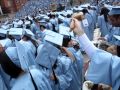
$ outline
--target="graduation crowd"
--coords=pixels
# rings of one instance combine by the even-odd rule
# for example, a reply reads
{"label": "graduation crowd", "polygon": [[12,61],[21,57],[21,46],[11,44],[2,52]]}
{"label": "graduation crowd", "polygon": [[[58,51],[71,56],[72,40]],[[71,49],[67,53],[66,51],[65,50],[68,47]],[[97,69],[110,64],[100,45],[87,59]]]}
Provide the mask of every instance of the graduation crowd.
{"label": "graduation crowd", "polygon": [[26,1],[28,2],[16,13],[15,18],[18,18],[23,17],[27,15],[34,15],[38,14],[42,9],[43,13],[49,12],[50,8],[51,10],[51,5],[54,4],[58,5],[59,4],[63,4],[64,2],[64,6],[67,2],[67,0],[54,0],[54,3],[53,0],[28,0],[30,1]]}
{"label": "graduation crowd", "polygon": [[[38,8],[42,5],[47,5],[45,2],[51,3],[49,0],[40,0],[44,3],[39,3],[35,1],[30,0],[16,15],[14,19],[5,21],[0,27],[0,90],[120,90],[120,72],[119,70],[120,64],[120,8],[119,3],[120,5],[120,0],[109,1],[103,0],[94,0],[89,3],[78,5],[65,10],[55,11],[54,12],[50,11],[43,10]],[[89,58],[89,64],[87,70],[84,70],[84,57],[85,53]],[[93,43],[94,39],[94,32],[96,28],[99,28],[100,36],[97,41]],[[29,8],[26,8],[28,4]]]}

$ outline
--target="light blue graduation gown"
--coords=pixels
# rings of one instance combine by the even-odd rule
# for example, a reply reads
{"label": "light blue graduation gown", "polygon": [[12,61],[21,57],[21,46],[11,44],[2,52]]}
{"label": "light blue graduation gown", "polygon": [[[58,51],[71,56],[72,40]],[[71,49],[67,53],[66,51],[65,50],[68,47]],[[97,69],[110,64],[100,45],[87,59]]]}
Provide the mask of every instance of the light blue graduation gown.
{"label": "light blue graduation gown", "polygon": [[85,13],[85,17],[87,20],[89,25],[88,26],[84,26],[83,24],[83,27],[84,29],[86,34],[90,40],[93,40],[94,28],[94,24],[93,19],[91,15],[87,13],[86,15]]}
{"label": "light blue graduation gown", "polygon": [[84,31],[89,39],[90,39],[90,35],[89,26],[84,26],[83,23],[81,24],[84,29]]}
{"label": "light blue graduation gown", "polygon": [[95,84],[102,83],[112,86],[112,90],[118,90],[118,89],[120,86],[120,77],[119,79],[120,75],[120,69],[119,71],[120,65],[120,58],[109,53],[105,51],[101,50],[97,50],[93,55],[91,58],[90,67],[89,65],[88,71],[86,77],[86,79],[94,82]]}
{"label": "light blue graduation gown", "polygon": [[30,65],[35,65],[35,60],[36,48],[32,43],[31,41],[25,41],[21,40],[20,42],[24,47],[25,51],[27,54],[28,58],[30,62]]}
{"label": "light blue graduation gown", "polygon": [[[31,66],[33,67],[29,69],[30,71],[20,76],[16,81],[11,90],[35,90],[34,83],[33,85],[32,79],[33,79],[35,84],[36,84],[38,90],[52,90],[50,85],[47,79],[42,72],[35,68],[32,68],[35,66]],[[30,74],[31,72],[31,76]]]}
{"label": "light blue graduation gown", "polygon": [[31,30],[34,34],[36,39],[37,39],[41,38],[42,34],[39,27],[34,23],[31,25]]}
{"label": "light blue graduation gown", "polygon": [[9,75],[5,73],[1,66],[0,65],[0,70],[1,76],[3,79],[6,86],[8,90],[10,90],[10,79],[11,79]]}
{"label": "light blue graduation gown", "polygon": [[31,78],[29,73],[27,73],[23,75],[17,79],[11,90],[35,90],[33,83],[32,84]]}
{"label": "light blue graduation gown", "polygon": [[83,57],[81,53],[81,55],[77,55],[77,51],[73,48],[68,48],[68,50],[70,50],[75,58],[75,61],[72,62],[71,72],[73,76],[73,80],[70,82],[72,82],[71,85],[67,90],[73,90],[73,89],[77,90],[81,90],[82,89],[83,77]]}
{"label": "light blue graduation gown", "polygon": [[51,19],[50,21],[52,25],[53,23],[55,26],[55,30],[57,31],[59,27],[58,20],[56,17],[55,19]]}
{"label": "light blue graduation gown", "polygon": [[54,70],[58,80],[58,82],[56,85],[54,81],[50,79],[51,74],[53,73],[51,69],[47,69],[43,66],[39,66],[40,71],[43,71],[44,73],[47,77],[47,79],[48,79],[50,84],[52,88],[52,90],[66,90],[66,87],[67,89],[70,85],[70,81],[71,83],[72,77],[71,72],[69,68],[70,67],[69,63],[67,63],[68,65],[65,64],[64,66],[63,63],[62,64],[60,60],[58,60],[57,64],[57,68],[55,69]]}
{"label": "light blue graduation gown", "polygon": [[8,90],[5,84],[1,75],[0,76],[0,90]]}
{"label": "light blue graduation gown", "polygon": [[[71,83],[74,77],[73,76],[71,72],[72,62],[68,57],[64,56],[59,56],[58,59],[59,67],[54,71],[56,72],[59,83],[59,87],[58,90],[68,90],[68,88],[73,84]],[[70,89],[69,88],[69,90],[70,90]]]}
{"label": "light blue graduation gown", "polygon": [[96,28],[97,16],[97,12],[94,10],[89,10],[89,13],[92,17],[94,24],[94,30]]}
{"label": "light blue graduation gown", "polygon": [[33,79],[35,82],[38,88],[38,89],[43,90],[52,90],[52,89],[48,80],[46,77],[46,75],[42,73],[39,69],[36,68],[36,66],[32,66],[31,68],[30,66],[30,70],[29,68],[32,78],[33,76]]}
{"label": "light blue graduation gown", "polygon": [[52,30],[53,32],[53,27],[51,23],[49,21],[47,24],[47,30]]}
{"label": "light blue graduation gown", "polygon": [[102,37],[103,37],[109,33],[109,29],[110,25],[109,25],[107,21],[106,23],[104,16],[102,15],[100,16],[98,16],[98,27],[100,28],[101,36]]}
{"label": "light blue graduation gown", "polygon": [[70,21],[71,19],[66,17],[63,21],[64,25],[68,27],[70,26]]}
{"label": "light blue graduation gown", "polygon": [[95,28],[94,24],[94,20],[92,16],[93,15],[87,14],[85,16],[87,19],[89,24],[90,36],[90,40],[93,40],[94,28]]}
{"label": "light blue graduation gown", "polygon": [[[28,70],[29,66],[31,66],[31,65],[35,65],[35,61],[34,60],[36,59],[33,57],[32,53],[29,51],[30,49],[29,48],[27,49],[27,47],[25,47],[19,42],[18,41],[15,41],[15,44],[17,49],[18,58],[19,58],[19,60],[21,67],[23,70]],[[26,49],[25,49],[26,48]]]}
{"label": "light blue graduation gown", "polygon": [[[58,58],[59,52],[59,50],[58,50],[54,47],[49,44],[45,44],[45,45],[39,48],[39,52],[37,57],[36,60],[36,61],[39,66],[40,71],[43,71],[47,77],[52,88],[52,90],[66,90],[64,89],[68,88],[69,85],[71,80],[71,76],[72,76],[69,69],[70,65],[67,63],[69,65],[65,66],[67,65],[60,62],[62,61]],[[58,83],[56,84],[55,85],[55,81],[51,80],[50,77],[53,72],[52,71],[52,65],[56,62],[57,67],[53,69],[55,70],[54,71],[58,79]],[[57,59],[57,63],[56,61]],[[47,58],[44,58],[45,57]]]}

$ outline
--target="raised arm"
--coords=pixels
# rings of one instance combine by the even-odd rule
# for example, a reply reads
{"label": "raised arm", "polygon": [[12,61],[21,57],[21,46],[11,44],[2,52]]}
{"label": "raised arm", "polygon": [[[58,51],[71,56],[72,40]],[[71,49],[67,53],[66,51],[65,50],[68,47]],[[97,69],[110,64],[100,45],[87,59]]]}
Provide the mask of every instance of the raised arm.
{"label": "raised arm", "polygon": [[94,45],[88,38],[84,32],[84,31],[80,23],[81,22],[76,19],[72,19],[70,27],[72,31],[73,29],[73,31],[78,37],[79,41],[81,44],[83,48],[89,57],[92,57],[93,53],[96,52],[97,49]]}

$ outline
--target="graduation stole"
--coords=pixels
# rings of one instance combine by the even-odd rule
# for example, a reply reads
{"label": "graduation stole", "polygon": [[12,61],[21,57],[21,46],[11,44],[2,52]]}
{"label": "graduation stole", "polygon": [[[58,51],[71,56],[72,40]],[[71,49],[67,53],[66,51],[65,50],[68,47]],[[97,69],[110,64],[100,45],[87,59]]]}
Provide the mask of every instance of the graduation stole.
{"label": "graduation stole", "polygon": [[50,58],[49,56],[51,66],[52,72],[55,79],[55,84],[58,84],[58,80],[54,70],[55,69],[57,68],[57,58],[54,64],[53,66]]}

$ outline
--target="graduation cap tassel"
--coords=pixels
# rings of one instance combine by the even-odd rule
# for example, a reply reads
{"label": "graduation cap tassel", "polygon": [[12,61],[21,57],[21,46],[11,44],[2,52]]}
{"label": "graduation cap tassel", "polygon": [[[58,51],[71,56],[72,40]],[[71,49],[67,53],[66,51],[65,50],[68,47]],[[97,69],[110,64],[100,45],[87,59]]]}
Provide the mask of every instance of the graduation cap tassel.
{"label": "graduation cap tassel", "polygon": [[58,84],[58,80],[55,73],[54,68],[56,68],[55,65],[56,67],[57,59],[54,65],[52,67],[52,63],[50,57],[49,57],[52,69],[52,72],[55,80],[55,84]]}
{"label": "graduation cap tassel", "polygon": [[55,74],[55,72],[53,68],[52,69],[53,75],[55,79],[55,84],[58,84],[58,80]]}
{"label": "graduation cap tassel", "polygon": [[56,59],[55,63],[52,68],[53,74],[55,78],[55,84],[58,84],[58,80],[55,74],[54,68],[55,70],[57,67],[57,61]]}

